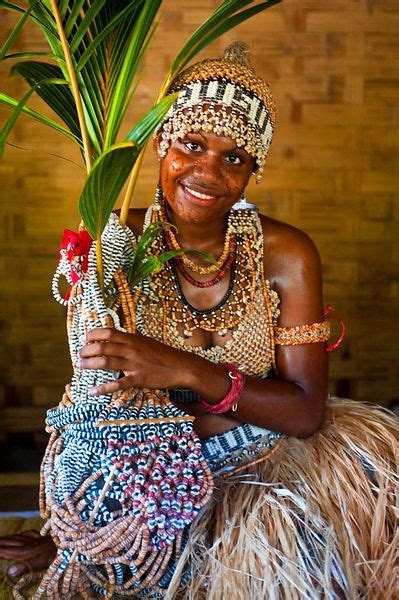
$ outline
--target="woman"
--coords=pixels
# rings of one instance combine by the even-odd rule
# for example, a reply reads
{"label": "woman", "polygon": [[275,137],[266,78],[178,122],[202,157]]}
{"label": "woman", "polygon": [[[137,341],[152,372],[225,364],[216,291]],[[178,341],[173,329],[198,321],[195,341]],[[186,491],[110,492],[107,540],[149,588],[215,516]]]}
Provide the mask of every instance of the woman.
{"label": "woman", "polygon": [[[153,252],[182,248],[200,250],[215,257],[211,264],[195,253],[186,253],[152,277],[146,294],[140,298],[137,308],[137,336],[106,328],[90,330],[80,356],[82,369],[111,369],[124,374],[117,381],[92,389],[93,396],[132,387],[169,388],[172,401],[195,417],[194,428],[203,442],[203,451],[215,476],[217,493],[191,528],[190,540],[168,590],[169,597],[222,599],[261,598],[394,598],[395,586],[392,575],[395,547],[394,532],[393,465],[397,430],[394,419],[379,409],[337,400],[326,410],[328,326],[323,316],[321,268],[317,250],[308,236],[294,227],[260,215],[241,198],[252,172],[260,179],[274,128],[274,105],[267,86],[246,63],[245,52],[235,46],[222,59],[200,62],[183,73],[172,86],[180,94],[155,138],[154,146],[160,165],[160,183],[155,204],[148,211],[130,210],[128,225],[138,238],[147,222],[160,220],[171,223],[153,244]],[[55,552],[51,541],[31,533],[4,539],[0,546],[0,557],[24,560],[34,568],[43,568]],[[189,559],[191,575],[182,592],[178,590]]]}

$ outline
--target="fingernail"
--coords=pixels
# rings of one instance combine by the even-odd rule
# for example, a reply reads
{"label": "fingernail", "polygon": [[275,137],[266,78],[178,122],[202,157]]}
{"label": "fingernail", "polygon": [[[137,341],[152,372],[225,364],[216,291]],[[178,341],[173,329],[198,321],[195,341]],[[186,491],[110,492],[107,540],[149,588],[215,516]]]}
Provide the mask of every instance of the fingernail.
{"label": "fingernail", "polygon": [[16,575],[18,571],[18,568],[15,566],[11,566],[8,570],[8,574],[14,576],[12,575]]}
{"label": "fingernail", "polygon": [[75,365],[76,363],[76,367],[78,368],[81,368],[81,359],[77,359]]}
{"label": "fingernail", "polygon": [[90,395],[95,395],[97,392],[98,391],[96,387],[94,387],[90,389],[89,392]]}

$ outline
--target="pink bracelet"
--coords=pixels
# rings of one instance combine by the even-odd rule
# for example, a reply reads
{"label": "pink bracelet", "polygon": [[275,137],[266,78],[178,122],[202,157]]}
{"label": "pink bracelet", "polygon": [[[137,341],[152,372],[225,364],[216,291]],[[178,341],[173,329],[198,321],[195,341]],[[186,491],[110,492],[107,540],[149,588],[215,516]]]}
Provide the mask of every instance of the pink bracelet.
{"label": "pink bracelet", "polygon": [[232,410],[234,413],[237,409],[237,404],[245,383],[245,374],[240,371],[234,364],[224,364],[220,363],[222,367],[226,370],[231,380],[231,385],[230,389],[226,395],[218,404],[214,405],[209,404],[201,398],[199,400],[200,404],[209,412],[213,414],[220,414]]}

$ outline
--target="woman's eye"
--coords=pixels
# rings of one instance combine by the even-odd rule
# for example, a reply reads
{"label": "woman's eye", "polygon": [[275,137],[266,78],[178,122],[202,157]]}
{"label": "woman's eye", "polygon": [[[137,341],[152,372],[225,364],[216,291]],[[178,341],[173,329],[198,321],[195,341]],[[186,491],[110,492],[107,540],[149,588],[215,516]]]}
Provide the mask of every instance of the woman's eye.
{"label": "woman's eye", "polygon": [[227,156],[227,161],[232,164],[240,164],[243,162],[241,158],[237,155],[233,154]]}
{"label": "woman's eye", "polygon": [[196,151],[201,148],[200,147],[199,143],[191,141],[185,141],[184,143],[187,148],[191,151]]}

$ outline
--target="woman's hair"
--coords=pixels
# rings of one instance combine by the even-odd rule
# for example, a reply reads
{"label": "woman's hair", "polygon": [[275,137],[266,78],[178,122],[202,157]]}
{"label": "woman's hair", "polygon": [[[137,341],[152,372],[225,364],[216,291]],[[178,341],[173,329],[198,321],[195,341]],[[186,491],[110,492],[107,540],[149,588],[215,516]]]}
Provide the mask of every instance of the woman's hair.
{"label": "woman's hair", "polygon": [[235,42],[226,48],[222,58],[201,61],[181,72],[170,86],[169,92],[179,92],[178,96],[155,135],[160,134],[159,156],[163,158],[166,154],[170,144],[190,133],[199,131],[210,132],[232,138],[239,147],[243,147],[255,160],[256,166],[255,171],[257,182],[261,179],[266,158],[273,134],[275,123],[275,105],[268,85],[256,75],[248,60],[249,49],[247,45],[241,42]]}

